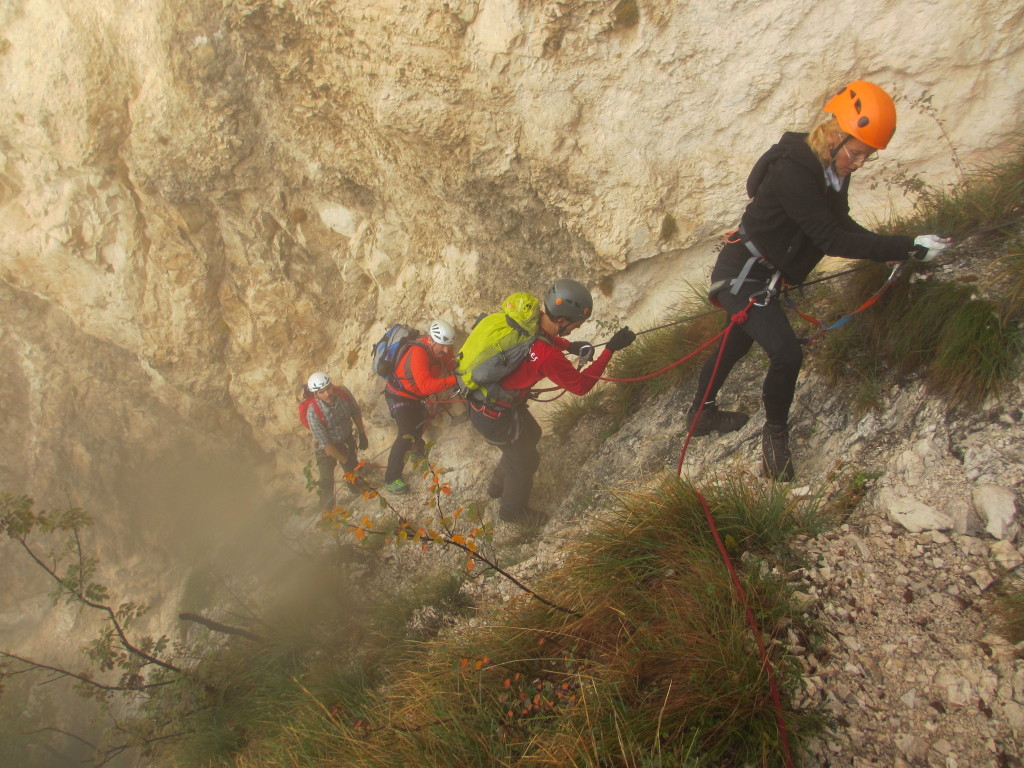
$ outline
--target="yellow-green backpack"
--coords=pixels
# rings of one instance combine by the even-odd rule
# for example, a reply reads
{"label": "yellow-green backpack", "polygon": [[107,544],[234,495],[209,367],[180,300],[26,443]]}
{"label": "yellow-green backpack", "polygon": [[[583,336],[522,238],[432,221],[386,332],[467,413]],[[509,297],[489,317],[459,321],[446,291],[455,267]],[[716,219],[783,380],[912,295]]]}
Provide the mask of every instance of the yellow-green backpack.
{"label": "yellow-green backpack", "polygon": [[505,390],[498,383],[517,368],[525,359],[539,332],[540,300],[528,292],[520,292],[511,295],[502,302],[501,311],[482,317],[473,328],[455,358],[458,387],[464,396],[496,405],[509,405],[514,401],[516,393]]}

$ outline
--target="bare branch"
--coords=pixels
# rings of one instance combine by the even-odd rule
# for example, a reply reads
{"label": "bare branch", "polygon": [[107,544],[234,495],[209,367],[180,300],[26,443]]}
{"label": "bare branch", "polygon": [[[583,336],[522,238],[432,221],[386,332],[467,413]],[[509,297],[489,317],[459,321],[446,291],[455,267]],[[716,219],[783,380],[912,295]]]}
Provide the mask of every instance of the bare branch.
{"label": "bare branch", "polygon": [[28,731],[24,732],[24,735],[34,735],[49,731],[55,732],[72,738],[93,749],[97,749],[96,745],[82,737],[76,734],[52,726],[48,726],[32,731]]}
{"label": "bare branch", "polygon": [[[139,657],[150,663],[178,674],[184,674],[183,670],[175,665],[158,658],[147,653],[130,642],[117,618],[115,611],[107,605],[95,602],[84,595],[84,578],[83,583],[79,585],[78,591],[72,593],[78,601],[87,606],[106,613],[124,649],[130,653]],[[36,555],[23,536],[14,537],[32,559],[58,584],[66,588],[65,582],[57,573],[55,569],[50,567]],[[75,537],[77,542],[77,531],[75,531]]]}
{"label": "bare branch", "polygon": [[129,749],[136,748],[143,748],[162,741],[180,738],[194,731],[182,731],[174,733],[159,735],[146,738],[139,744],[131,743],[127,743],[99,750],[103,755],[103,759],[94,763],[94,768],[99,768]]}
{"label": "bare branch", "polygon": [[80,601],[85,601],[84,591],[85,587],[85,573],[84,558],[81,544],[81,540],[77,526],[72,529],[77,551],[79,573],[80,575],[78,589],[78,597]]}
{"label": "bare branch", "polygon": [[225,634],[236,635],[258,643],[264,643],[267,641],[263,637],[246,629],[230,626],[198,614],[190,613],[180,613],[179,619],[200,624],[214,631]]}
{"label": "bare branch", "polygon": [[[128,691],[135,692],[168,684],[173,681],[165,681],[151,684],[147,683],[139,687],[113,686],[101,683],[85,676],[66,669],[49,665],[8,652],[0,650],[0,656],[8,658],[29,665],[32,670],[43,670],[52,672],[62,677],[69,677],[80,681],[101,690],[113,692]],[[8,674],[18,674],[18,672]],[[30,670],[21,670],[25,672]]]}

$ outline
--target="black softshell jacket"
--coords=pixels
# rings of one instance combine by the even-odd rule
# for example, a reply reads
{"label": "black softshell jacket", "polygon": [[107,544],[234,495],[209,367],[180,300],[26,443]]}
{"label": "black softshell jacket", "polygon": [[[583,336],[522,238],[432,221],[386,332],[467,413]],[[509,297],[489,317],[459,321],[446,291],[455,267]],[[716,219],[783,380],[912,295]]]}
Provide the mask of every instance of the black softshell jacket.
{"label": "black softshell jacket", "polygon": [[[912,237],[874,234],[850,218],[848,199],[849,175],[844,179],[841,191],[836,191],[826,183],[821,163],[806,142],[807,134],[788,132],[757,161],[747,181],[747,192],[752,199],[741,218],[745,235],[772,264],[779,269],[789,284],[800,284],[825,255],[884,262],[906,260],[914,248]],[[725,248],[714,272],[738,274],[750,252],[745,248]],[[736,261],[736,265],[721,262]]]}

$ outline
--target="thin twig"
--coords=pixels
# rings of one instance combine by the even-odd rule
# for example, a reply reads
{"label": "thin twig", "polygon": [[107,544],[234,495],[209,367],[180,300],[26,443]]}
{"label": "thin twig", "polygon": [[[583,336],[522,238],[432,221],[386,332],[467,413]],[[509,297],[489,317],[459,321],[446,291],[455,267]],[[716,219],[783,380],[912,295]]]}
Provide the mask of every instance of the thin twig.
{"label": "thin twig", "polygon": [[[106,613],[125,650],[157,666],[179,674],[184,674],[182,669],[147,653],[130,642],[113,609],[106,605],[92,601],[84,595],[84,578],[77,592],[71,591],[81,603],[87,606]],[[48,573],[53,580],[66,589],[66,583],[56,572],[56,568],[51,568],[39,558],[27,543],[24,537],[18,536],[16,539],[35,562]]]}
{"label": "thin twig", "polygon": [[157,687],[169,684],[170,680],[154,683],[148,683],[134,687],[117,685],[113,686],[100,683],[85,676],[62,668],[52,666],[5,651],[0,650],[0,655],[29,665],[32,669],[49,671],[65,677],[71,677],[101,690],[115,692],[123,691],[140,692],[152,687]]}

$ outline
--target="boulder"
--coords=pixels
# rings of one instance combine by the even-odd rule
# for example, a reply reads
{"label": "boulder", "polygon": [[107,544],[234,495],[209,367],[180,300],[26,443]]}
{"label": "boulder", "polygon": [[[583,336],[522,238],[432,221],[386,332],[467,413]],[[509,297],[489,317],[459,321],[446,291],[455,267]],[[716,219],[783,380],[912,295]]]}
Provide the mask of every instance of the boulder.
{"label": "boulder", "polygon": [[983,525],[986,532],[998,539],[1014,540],[1019,532],[1019,526],[1017,519],[1016,493],[1012,489],[989,483],[985,483],[975,486],[972,496],[974,508]]}

